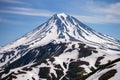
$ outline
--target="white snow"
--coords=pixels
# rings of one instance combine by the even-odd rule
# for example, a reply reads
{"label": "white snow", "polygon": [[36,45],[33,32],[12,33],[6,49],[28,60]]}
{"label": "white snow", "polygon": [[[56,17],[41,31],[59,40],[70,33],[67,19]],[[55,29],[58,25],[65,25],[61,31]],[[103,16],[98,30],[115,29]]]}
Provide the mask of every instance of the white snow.
{"label": "white snow", "polygon": [[64,13],[60,13],[56,15],[60,18],[61,18],[61,16],[65,18],[67,17],[67,14]]}

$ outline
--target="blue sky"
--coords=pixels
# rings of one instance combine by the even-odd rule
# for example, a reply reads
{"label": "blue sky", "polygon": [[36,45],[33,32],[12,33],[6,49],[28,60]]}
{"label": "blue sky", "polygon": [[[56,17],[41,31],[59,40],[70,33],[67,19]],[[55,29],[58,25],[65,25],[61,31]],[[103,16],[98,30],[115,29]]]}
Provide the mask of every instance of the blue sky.
{"label": "blue sky", "polygon": [[80,20],[82,22],[86,24],[98,32],[106,34],[111,36],[115,38],[120,40],[120,0],[0,0],[0,46],[2,46],[15,40],[19,38],[28,32],[29,32],[40,25],[41,24],[46,21],[54,14],[63,12],[73,16]]}

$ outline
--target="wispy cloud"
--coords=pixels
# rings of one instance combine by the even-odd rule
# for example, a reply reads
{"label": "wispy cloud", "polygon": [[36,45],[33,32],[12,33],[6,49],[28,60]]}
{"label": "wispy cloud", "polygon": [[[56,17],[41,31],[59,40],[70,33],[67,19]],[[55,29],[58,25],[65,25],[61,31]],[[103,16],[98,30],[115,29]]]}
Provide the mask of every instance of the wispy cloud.
{"label": "wispy cloud", "polygon": [[49,17],[53,15],[55,13],[47,10],[35,9],[31,8],[17,7],[9,7],[9,9],[5,10],[0,10],[0,13],[4,13],[17,14],[21,15],[34,16],[38,16]]}
{"label": "wispy cloud", "polygon": [[14,20],[10,20],[6,18],[0,18],[0,23],[4,23],[11,24],[18,24],[16,25],[20,24],[23,24],[23,22]]}
{"label": "wispy cloud", "polygon": [[0,18],[0,23],[12,23],[14,21],[1,17]]}
{"label": "wispy cloud", "polygon": [[[104,23],[119,23],[120,25],[120,2],[112,3],[108,4],[104,4],[99,2],[95,2],[94,0],[87,0],[88,2],[83,6],[86,6],[87,9],[90,14],[91,15],[83,15],[77,14],[77,15],[73,13],[74,14],[69,14],[72,15],[79,19],[80,21],[88,23],[94,23],[96,24],[101,23],[99,24]],[[29,8],[23,7],[7,7],[7,8],[2,10],[1,8],[0,13],[14,14],[21,15],[32,16],[49,17],[56,13],[57,12],[51,12],[53,11],[39,9],[31,8],[27,7]],[[13,1],[18,1],[16,0],[10,0]],[[9,1],[9,0],[5,0],[6,1],[10,2]],[[0,1],[4,1],[4,0],[0,0]],[[19,4],[19,1],[18,2]],[[102,5],[104,6],[101,6]]]}
{"label": "wispy cloud", "polygon": [[86,5],[90,12],[93,12],[99,14],[97,13],[102,14],[107,14],[116,15],[120,16],[120,2],[112,3],[107,3],[99,2],[91,1],[91,3],[90,1],[88,5]]}
{"label": "wispy cloud", "polygon": [[26,3],[21,1],[15,0],[0,0],[0,2],[10,3],[21,4],[26,4]]}
{"label": "wispy cloud", "polygon": [[88,23],[101,23],[99,24],[104,23],[119,23],[120,25],[120,2],[112,3],[97,2],[94,0],[88,0],[86,4],[85,5],[87,9],[86,9],[90,15],[89,16],[81,15],[73,15],[75,16],[81,20]]}
{"label": "wispy cloud", "polygon": [[111,4],[106,7],[102,8],[98,8],[99,12],[102,12],[106,14],[119,15],[120,17],[120,2],[116,3]]}
{"label": "wispy cloud", "polygon": [[93,23],[97,24],[100,23],[98,24],[111,23],[120,23],[120,18],[115,17],[110,15],[100,16],[99,15],[93,16],[88,16],[74,15],[73,13],[73,17],[74,16],[78,19],[83,22],[89,23]]}

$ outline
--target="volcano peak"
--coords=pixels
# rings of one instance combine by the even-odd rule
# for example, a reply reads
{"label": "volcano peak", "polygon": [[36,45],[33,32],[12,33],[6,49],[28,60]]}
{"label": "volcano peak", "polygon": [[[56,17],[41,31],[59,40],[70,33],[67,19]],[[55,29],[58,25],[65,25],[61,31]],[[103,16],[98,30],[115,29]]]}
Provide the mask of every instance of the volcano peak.
{"label": "volcano peak", "polygon": [[61,13],[57,14],[58,17],[62,17],[60,16],[65,17],[69,16],[65,13]]}

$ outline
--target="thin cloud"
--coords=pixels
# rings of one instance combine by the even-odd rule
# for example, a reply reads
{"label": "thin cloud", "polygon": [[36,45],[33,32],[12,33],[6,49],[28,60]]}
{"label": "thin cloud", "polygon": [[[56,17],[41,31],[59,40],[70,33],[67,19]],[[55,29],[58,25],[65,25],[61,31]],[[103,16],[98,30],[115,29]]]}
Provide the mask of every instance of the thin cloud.
{"label": "thin cloud", "polygon": [[0,18],[0,23],[7,22],[7,20],[2,18]]}
{"label": "thin cloud", "polygon": [[7,10],[0,10],[1,13],[5,13],[16,14],[22,15],[33,16],[38,16],[49,17],[53,15],[55,13],[47,10],[35,9],[31,8],[17,7],[11,7]]}
{"label": "thin cloud", "polygon": [[118,18],[114,16],[109,15],[99,16],[98,15],[94,16],[86,16],[76,15],[72,15],[74,16],[78,19],[83,22],[90,23],[102,24],[107,23],[119,23],[120,25],[120,18]]}
{"label": "thin cloud", "polygon": [[83,6],[86,6],[88,13],[90,13],[90,15],[88,16],[84,16],[76,15],[77,18],[78,16],[78,18],[83,20],[84,22],[93,23],[101,23],[99,24],[104,23],[119,23],[120,25],[120,2],[112,3],[106,3],[98,1],[92,0],[88,0],[86,4]]}
{"label": "thin cloud", "polygon": [[22,4],[28,4],[26,3],[21,1],[15,0],[0,0],[0,2],[9,3]]}
{"label": "thin cloud", "polygon": [[0,18],[0,23],[4,23],[13,24],[23,24],[23,22],[19,21],[10,20],[5,18]]}
{"label": "thin cloud", "polygon": [[[86,8],[90,9],[87,11],[90,13],[94,13],[88,16],[82,15],[71,14],[74,16],[80,20],[80,21],[88,23],[93,23],[97,24],[100,23],[98,24],[105,23],[119,23],[120,25],[120,2],[109,4],[105,5],[104,7],[99,5],[101,5],[101,3],[89,2],[89,5],[87,2]],[[42,17],[40,16],[45,17],[50,17],[57,12],[53,12],[48,10],[35,9],[33,8],[17,7],[9,7],[4,10],[0,10],[0,13],[14,14],[21,15],[31,16],[35,16]]]}
{"label": "thin cloud", "polygon": [[107,7],[98,9],[100,13],[101,12],[102,12],[106,14],[119,15],[120,17],[120,2],[116,3],[111,4],[108,6]]}
{"label": "thin cloud", "polygon": [[[13,14],[22,15],[31,16],[35,16],[42,17],[40,16],[45,17],[50,17],[54,14],[56,13],[54,12],[52,12],[47,10],[35,9],[31,8],[17,7],[9,7],[8,10],[0,10],[0,13],[6,13]],[[120,23],[120,18],[112,15],[98,15],[90,16],[78,15],[72,14],[72,15],[80,20],[80,21],[88,23],[97,23],[95,24],[101,23],[99,24],[104,23]]]}
{"label": "thin cloud", "polygon": [[120,2],[112,3],[107,4],[109,3],[105,3],[101,2],[103,3],[99,2],[91,1],[92,2],[88,2],[90,3],[86,5],[88,9],[86,9],[90,11],[88,12],[92,12],[98,14],[108,14],[120,16]]}

